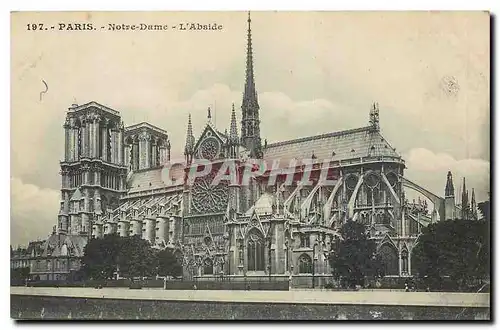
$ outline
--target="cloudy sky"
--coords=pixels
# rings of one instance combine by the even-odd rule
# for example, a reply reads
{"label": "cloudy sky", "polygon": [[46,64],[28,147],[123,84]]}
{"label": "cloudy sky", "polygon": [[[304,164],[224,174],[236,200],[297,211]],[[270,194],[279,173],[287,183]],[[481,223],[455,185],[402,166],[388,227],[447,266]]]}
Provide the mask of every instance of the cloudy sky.
{"label": "cloudy sky", "polygon": [[[477,200],[485,200],[489,191],[490,146],[489,141],[489,16],[484,13],[319,13],[256,12],[252,14],[255,73],[261,111],[261,135],[270,142],[363,126],[367,125],[370,103],[379,102],[382,133],[407,161],[407,177],[439,195],[443,195],[447,170],[453,171],[456,188],[464,175],[469,187],[475,187]],[[182,155],[188,113],[192,114],[195,134],[199,134],[206,121],[207,106],[214,108],[216,125],[221,131],[228,127],[232,102],[240,108],[244,79],[246,40],[246,12],[184,13],[49,13],[39,14],[13,13],[12,20],[11,62],[12,69],[11,160],[11,244],[26,244],[29,240],[46,237],[57,220],[60,181],[59,164],[64,148],[63,124],[67,108],[75,101],[80,104],[95,101],[120,111],[126,124],[148,121],[170,132],[173,155]],[[106,31],[107,23],[176,25],[190,22],[222,24],[221,31]],[[92,23],[98,31],[57,31],[58,23]],[[27,31],[27,24],[35,22],[57,27],[46,31]],[[40,102],[40,92],[45,89],[42,78],[50,87]]]}

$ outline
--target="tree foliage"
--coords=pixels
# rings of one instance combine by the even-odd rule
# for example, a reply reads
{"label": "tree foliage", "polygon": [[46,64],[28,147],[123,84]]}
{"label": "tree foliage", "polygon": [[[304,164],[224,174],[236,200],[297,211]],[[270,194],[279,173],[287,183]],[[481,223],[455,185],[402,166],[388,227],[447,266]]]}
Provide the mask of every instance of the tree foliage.
{"label": "tree foliage", "polygon": [[490,221],[490,200],[489,200],[482,202],[478,203],[478,207],[482,215],[483,219],[484,220],[489,223]]}
{"label": "tree foliage", "polygon": [[149,277],[158,275],[169,276],[180,276],[182,272],[182,267],[171,249],[162,250],[158,251],[152,248],[149,242],[136,235],[129,237],[121,237],[115,234],[111,234],[98,239],[92,239],[85,247],[81,270],[87,279],[95,279],[99,280],[112,279],[117,271],[122,276],[127,278],[142,277]]}
{"label": "tree foliage", "polygon": [[175,278],[181,276],[182,272],[182,266],[179,261],[176,257],[173,250],[168,248],[159,252],[157,257],[158,263],[158,275],[163,276],[171,276]]}
{"label": "tree foliage", "polygon": [[156,275],[155,258],[155,253],[151,247],[149,242],[136,235],[129,237],[122,237],[121,250],[119,256],[119,262],[120,272],[128,278],[152,276]]}
{"label": "tree foliage", "polygon": [[417,244],[413,249],[412,260],[413,267],[420,278],[426,279],[428,285],[438,290],[442,285],[443,279],[447,278],[457,285],[457,289],[464,290],[482,280],[488,278],[490,273],[490,263],[489,256],[490,248],[488,222],[484,221],[470,221],[455,219],[436,223],[424,228]]}
{"label": "tree foliage", "polygon": [[365,225],[354,221],[348,221],[342,228],[340,232],[342,239],[336,243],[330,255],[330,263],[334,277],[341,280],[345,283],[351,286],[359,284],[363,284],[365,276],[378,276],[383,275],[383,265],[381,259],[376,253],[376,242],[369,239]]}
{"label": "tree foliage", "polygon": [[11,269],[11,280],[18,281],[27,280],[30,274],[30,268],[28,267],[20,267],[22,268],[17,268]]}
{"label": "tree foliage", "polygon": [[121,238],[115,234],[110,235],[106,235],[102,238],[92,239],[86,244],[84,251],[84,255],[82,259],[82,270],[87,278],[101,280],[114,278],[113,277],[117,269],[121,246]]}

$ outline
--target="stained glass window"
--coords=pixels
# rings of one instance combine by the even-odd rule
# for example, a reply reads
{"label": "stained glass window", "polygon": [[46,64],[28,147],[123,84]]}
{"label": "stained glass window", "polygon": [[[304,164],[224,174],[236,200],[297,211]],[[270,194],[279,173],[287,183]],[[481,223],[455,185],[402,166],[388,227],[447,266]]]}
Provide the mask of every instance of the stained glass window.
{"label": "stained glass window", "polygon": [[264,244],[263,237],[258,233],[254,232],[249,235],[248,246],[248,271],[265,271],[264,248]]}

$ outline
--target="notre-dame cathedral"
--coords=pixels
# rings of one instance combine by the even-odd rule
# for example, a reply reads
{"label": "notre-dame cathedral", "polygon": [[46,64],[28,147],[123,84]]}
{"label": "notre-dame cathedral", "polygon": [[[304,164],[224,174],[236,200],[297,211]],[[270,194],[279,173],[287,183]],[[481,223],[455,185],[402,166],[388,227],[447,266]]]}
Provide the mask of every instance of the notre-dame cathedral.
{"label": "notre-dame cathedral", "polygon": [[[389,277],[412,275],[411,254],[422,228],[433,222],[460,217],[468,209],[467,217],[477,218],[474,194],[462,196],[462,207],[457,206],[451,172],[447,177],[444,197],[438,196],[404,177],[405,162],[380,132],[378,103],[367,108],[367,125],[353,129],[271,143],[261,140],[259,106],[254,72],[250,15],[248,21],[245,82],[239,123],[233,104],[230,123],[222,131],[213,124],[208,108],[206,125],[196,139],[192,127],[191,116],[187,116],[187,130],[183,162],[172,162],[169,132],[146,122],[125,127],[119,112],[95,102],[80,105],[74,104],[68,109],[64,125],[65,141],[64,159],[60,163],[62,183],[60,208],[56,227],[46,241],[32,253],[31,275],[43,279],[63,279],[79,267],[84,247],[89,239],[113,233],[123,236],[138,235],[147,240],[156,248],[173,248],[183,265],[184,278],[210,279],[222,275],[237,278],[276,277],[294,277],[298,281],[310,281],[311,274],[326,280],[331,273],[328,256],[335,241],[339,239],[339,228],[347,221],[357,221],[366,225],[372,239],[376,240]],[[229,158],[233,161],[239,174],[248,166],[249,160],[256,159],[271,163],[278,160],[281,166],[274,177],[266,170],[247,183],[223,181],[216,185],[211,184],[216,172]],[[188,184],[186,177],[200,159],[210,160],[212,171]],[[408,202],[404,189],[412,189],[425,196],[425,201]],[[326,168],[331,184],[323,184],[316,174]],[[312,184],[302,185],[300,179],[308,171]],[[304,159],[313,160],[308,167],[300,162]]]}

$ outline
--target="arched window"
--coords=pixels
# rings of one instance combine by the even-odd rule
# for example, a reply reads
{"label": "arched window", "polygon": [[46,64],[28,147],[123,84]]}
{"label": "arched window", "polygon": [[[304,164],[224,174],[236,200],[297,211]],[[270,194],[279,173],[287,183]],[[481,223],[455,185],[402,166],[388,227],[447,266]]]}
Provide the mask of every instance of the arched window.
{"label": "arched window", "polygon": [[67,256],[68,254],[68,248],[66,244],[63,244],[62,248],[61,246],[60,255],[63,256]]}
{"label": "arched window", "polygon": [[401,267],[403,275],[404,274],[408,274],[408,252],[405,247],[401,253],[401,261],[402,267]]}
{"label": "arched window", "polygon": [[204,269],[204,275],[212,275],[213,273],[213,262],[210,258],[206,258],[204,262],[204,266],[203,271]]}
{"label": "arched window", "polygon": [[248,263],[248,271],[265,271],[264,248],[264,240],[261,234],[254,230],[249,234],[248,241],[247,251]]}
{"label": "arched window", "polygon": [[312,261],[310,256],[306,254],[302,254],[299,258],[298,262],[299,266],[299,273],[306,274],[312,273]]}
{"label": "arched window", "polygon": [[383,245],[379,250],[379,254],[381,257],[385,270],[385,275],[399,275],[398,254],[397,249],[392,245],[387,243]]}

